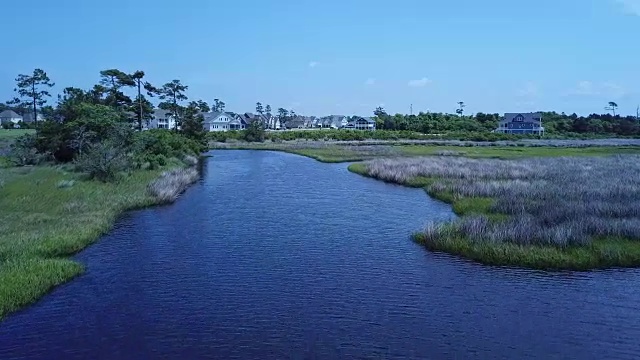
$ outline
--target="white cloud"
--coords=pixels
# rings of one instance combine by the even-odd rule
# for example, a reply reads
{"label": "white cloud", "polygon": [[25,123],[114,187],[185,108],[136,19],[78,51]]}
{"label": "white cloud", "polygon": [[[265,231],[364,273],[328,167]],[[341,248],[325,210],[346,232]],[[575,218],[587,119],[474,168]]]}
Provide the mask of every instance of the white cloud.
{"label": "white cloud", "polygon": [[310,61],[308,64],[309,67],[312,68],[316,67],[316,66],[320,64],[316,61]]}
{"label": "white cloud", "polygon": [[540,92],[538,87],[535,83],[531,82],[528,82],[524,84],[522,88],[521,88],[517,91],[517,95],[520,97],[529,98],[537,97],[538,96]]}
{"label": "white cloud", "polygon": [[573,95],[581,95],[588,96],[599,95],[600,93],[599,91],[594,84],[590,81],[582,80],[584,81],[579,81],[574,89],[572,89],[569,93]]}
{"label": "white cloud", "polygon": [[622,87],[622,86],[609,82],[607,82],[602,85],[604,93],[615,98],[618,98],[623,96],[627,94],[627,90]]}
{"label": "white cloud", "polygon": [[604,96],[614,98],[619,98],[627,94],[626,89],[619,85],[611,82],[598,83],[594,83],[590,81],[584,80],[577,83],[576,87],[567,92],[567,95],[592,96]]}
{"label": "white cloud", "polygon": [[431,80],[425,77],[422,77],[424,78],[414,80],[410,80],[408,83],[408,86],[413,87],[423,87],[432,82]]}
{"label": "white cloud", "polygon": [[365,81],[365,85],[370,86],[375,84],[376,80],[377,79],[372,78],[369,78]]}
{"label": "white cloud", "polygon": [[624,8],[627,13],[640,16],[640,0],[613,0],[617,3],[620,4]]}

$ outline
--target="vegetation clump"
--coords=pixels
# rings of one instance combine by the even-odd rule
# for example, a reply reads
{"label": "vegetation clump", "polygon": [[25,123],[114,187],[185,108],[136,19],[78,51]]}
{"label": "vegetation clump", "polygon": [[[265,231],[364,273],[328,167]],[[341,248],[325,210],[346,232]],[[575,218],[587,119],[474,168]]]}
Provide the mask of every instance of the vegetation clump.
{"label": "vegetation clump", "polygon": [[148,189],[149,193],[160,203],[170,203],[176,200],[179,195],[191,184],[197,180],[199,176],[198,172],[195,168],[192,167],[188,168],[179,168],[164,172],[156,179],[149,184]]}
{"label": "vegetation clump", "polygon": [[535,158],[516,160],[476,159],[452,157],[389,159],[375,159],[351,168],[353,171],[385,181],[414,186],[424,186],[429,193],[442,200],[453,203],[455,211],[463,217],[449,223],[431,224],[414,238],[431,249],[455,253],[486,263],[544,268],[562,268],[583,269],[614,266],[640,266],[640,155],[617,155],[604,157],[580,157]]}
{"label": "vegetation clump", "polygon": [[[175,200],[184,189],[198,178],[198,157],[207,148],[200,112],[206,103],[193,101],[186,106],[181,105],[186,87],[175,80],[160,89],[140,82],[145,73],[126,74],[116,69],[102,71],[100,84],[87,91],[76,88],[66,88],[55,107],[45,107],[47,92],[20,91],[20,96],[31,101],[34,120],[43,113],[46,120],[34,123],[34,130],[2,130],[0,138],[0,187],[3,191],[0,200],[0,318],[38,299],[54,287],[71,279],[83,271],[82,265],[67,258],[94,242],[109,229],[120,214],[128,210]],[[149,92],[155,92],[168,101],[159,104],[176,117],[182,129],[161,129],[140,131],[154,109],[140,93],[142,87]],[[18,89],[33,81],[44,87],[43,72],[35,71],[33,77],[19,76]],[[138,84],[138,97],[133,101],[122,90],[127,87]]]}

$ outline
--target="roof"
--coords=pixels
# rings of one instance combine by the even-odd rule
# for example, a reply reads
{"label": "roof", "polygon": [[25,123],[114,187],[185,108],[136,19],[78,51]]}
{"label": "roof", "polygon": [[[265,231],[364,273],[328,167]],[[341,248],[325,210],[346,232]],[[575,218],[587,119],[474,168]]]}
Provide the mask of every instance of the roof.
{"label": "roof", "polygon": [[156,109],[153,112],[153,117],[156,119],[167,119],[171,116],[171,112],[170,110]]}
{"label": "roof", "polygon": [[0,113],[0,118],[22,118],[22,116],[21,116],[12,110],[5,110],[1,112]]}
{"label": "roof", "polygon": [[503,122],[514,122],[514,119],[520,115],[523,117],[522,123],[523,122],[540,122],[541,120],[542,114],[540,113],[505,113],[504,118],[500,121]]}
{"label": "roof", "polygon": [[352,121],[364,120],[371,124],[376,122],[373,118],[369,117],[354,116],[352,119]]}

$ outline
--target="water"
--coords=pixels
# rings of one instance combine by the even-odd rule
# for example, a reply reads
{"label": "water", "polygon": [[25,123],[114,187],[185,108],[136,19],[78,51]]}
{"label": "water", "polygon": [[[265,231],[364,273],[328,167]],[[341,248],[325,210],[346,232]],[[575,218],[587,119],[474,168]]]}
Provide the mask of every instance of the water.
{"label": "water", "polygon": [[188,190],[174,205],[130,213],[118,222],[113,231],[77,257],[88,266],[87,274],[59,288],[32,307],[11,316],[0,324],[0,359],[43,359],[356,358],[453,358],[625,359],[640,358],[640,270],[616,270],[582,273],[550,273],[484,266],[429,252],[409,240],[408,235],[429,220],[444,220],[452,216],[449,206],[430,199],[421,191],[382,183],[349,173],[345,164],[328,165],[294,155],[270,152],[218,151],[206,162],[201,182]]}

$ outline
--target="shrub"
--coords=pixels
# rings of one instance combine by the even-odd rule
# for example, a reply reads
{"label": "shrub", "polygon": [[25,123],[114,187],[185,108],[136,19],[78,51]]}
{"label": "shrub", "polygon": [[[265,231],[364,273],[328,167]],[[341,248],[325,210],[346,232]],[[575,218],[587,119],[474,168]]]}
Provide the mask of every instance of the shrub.
{"label": "shrub", "polygon": [[134,142],[134,146],[137,152],[157,155],[162,154],[168,158],[173,157],[181,157],[185,155],[193,155],[198,154],[203,151],[203,146],[197,142],[178,133],[161,129],[152,130],[136,133]]}
{"label": "shrub", "polygon": [[131,164],[129,155],[126,148],[118,140],[112,139],[107,140],[94,144],[90,145],[88,149],[76,158],[75,162],[77,170],[86,173],[92,178],[102,181],[115,181],[120,173],[129,169]]}
{"label": "shrub", "polygon": [[260,121],[252,121],[248,128],[244,133],[244,140],[248,142],[263,142],[265,139],[265,131],[263,125]]}
{"label": "shrub", "polygon": [[39,152],[36,147],[36,137],[30,134],[26,134],[16,139],[16,141],[12,144],[9,156],[10,161],[18,166],[37,165],[41,163],[47,159],[47,155]]}

